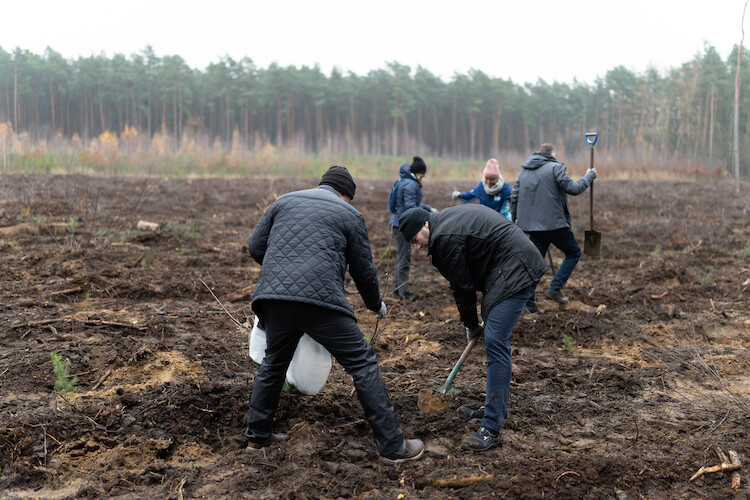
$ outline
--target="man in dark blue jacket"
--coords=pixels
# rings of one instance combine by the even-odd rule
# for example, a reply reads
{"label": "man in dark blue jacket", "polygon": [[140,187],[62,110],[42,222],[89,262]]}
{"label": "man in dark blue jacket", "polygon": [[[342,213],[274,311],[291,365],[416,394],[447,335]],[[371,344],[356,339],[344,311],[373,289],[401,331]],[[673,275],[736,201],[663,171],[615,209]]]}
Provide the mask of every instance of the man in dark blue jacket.
{"label": "man in dark blue jacket", "polygon": [[[487,360],[485,411],[480,429],[463,443],[463,448],[472,451],[484,451],[499,445],[499,433],[504,422],[509,395],[512,364],[510,340],[513,329],[536,285],[547,269],[540,253],[520,229],[497,212],[485,206],[472,204],[446,208],[436,215],[420,209],[407,210],[400,218],[400,229],[407,241],[427,251],[432,258],[432,263],[449,282],[469,342],[483,333]],[[484,327],[476,316],[477,291],[482,293],[481,312]]]}
{"label": "man in dark blue jacket", "polygon": [[[524,163],[516,181],[511,196],[511,209],[512,217],[520,229],[528,233],[530,238],[542,255],[546,254],[551,244],[564,252],[565,258],[555,274],[546,293],[548,297],[561,304],[569,302],[562,291],[581,256],[580,248],[571,229],[571,218],[567,201],[567,194],[577,195],[585,191],[597,176],[596,168],[589,168],[581,179],[577,181],[571,179],[564,164],[557,161],[555,148],[552,144],[544,143]],[[527,308],[531,313],[540,312],[532,295],[527,304]]]}
{"label": "man in dark blue jacket", "polygon": [[414,156],[411,165],[407,163],[402,164],[399,171],[400,181],[396,195],[396,210],[391,218],[389,223],[396,240],[397,252],[395,271],[395,285],[398,297],[402,300],[413,300],[414,296],[409,288],[409,282],[411,247],[408,241],[404,240],[399,228],[399,218],[402,213],[410,208],[419,207],[427,211],[438,212],[429,205],[422,203],[422,179],[426,173],[426,164],[420,156]]}
{"label": "man in dark blue jacket", "polygon": [[272,434],[273,420],[287,370],[301,336],[306,333],[328,350],[353,378],[358,397],[373,431],[381,461],[390,464],[421,458],[425,445],[418,439],[405,440],[389,397],[373,349],[364,339],[344,290],[345,273],[347,268],[366,306],[380,318],[388,312],[379,292],[378,280],[363,216],[351,204],[356,186],[347,168],[333,165],[323,176],[317,188],[288,193],[278,198],[265,212],[249,240],[249,253],[262,267],[252,298],[252,308],[264,323],[267,339],[265,356],[255,378],[245,434],[249,451],[256,453],[280,435]]}

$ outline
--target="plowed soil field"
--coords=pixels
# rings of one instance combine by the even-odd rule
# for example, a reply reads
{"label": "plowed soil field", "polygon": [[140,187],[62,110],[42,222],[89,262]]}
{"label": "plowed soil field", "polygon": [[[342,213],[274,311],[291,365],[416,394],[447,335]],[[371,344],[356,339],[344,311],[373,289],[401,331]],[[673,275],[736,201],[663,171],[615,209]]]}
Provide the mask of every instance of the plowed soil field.
{"label": "plowed soil field", "polygon": [[[596,228],[602,232],[602,256],[583,256],[566,289],[571,304],[563,311],[542,296],[551,274],[541,279],[538,296],[543,315],[522,315],[512,337],[514,367],[508,417],[501,436],[502,447],[478,455],[460,450],[461,441],[480,425],[456,410],[463,405],[480,406],[484,397],[484,350],[478,345],[453,382],[460,391],[443,411],[428,414],[417,407],[419,390],[443,384],[466,344],[448,285],[422,253],[413,252],[411,277],[418,300],[401,304],[388,294],[394,262],[386,203],[391,181],[359,179],[354,206],[364,214],[390,315],[380,321],[373,345],[405,435],[423,439],[428,448],[422,461],[395,466],[380,465],[371,432],[346,373],[335,363],[325,388],[316,396],[282,395],[274,429],[291,436],[259,456],[247,454],[242,436],[256,366],[249,360],[247,330],[237,324],[253,320],[249,301],[260,269],[247,254],[246,240],[273,196],[316,185],[318,179],[179,179],[4,174],[0,178],[0,498],[299,498],[579,498],[596,499],[749,498],[750,470],[750,195],[735,193],[731,183],[621,181],[596,180]],[[690,482],[700,467],[720,464],[717,448],[742,460],[739,489],[732,489],[731,471],[707,473]],[[426,176],[423,201],[439,208],[448,207],[454,184]],[[56,392],[51,352],[59,355],[75,379],[76,392]],[[347,290],[365,336],[372,336],[377,323],[349,282]],[[589,222],[588,195],[569,198],[579,242]],[[158,223],[160,230],[138,227],[138,221]]]}

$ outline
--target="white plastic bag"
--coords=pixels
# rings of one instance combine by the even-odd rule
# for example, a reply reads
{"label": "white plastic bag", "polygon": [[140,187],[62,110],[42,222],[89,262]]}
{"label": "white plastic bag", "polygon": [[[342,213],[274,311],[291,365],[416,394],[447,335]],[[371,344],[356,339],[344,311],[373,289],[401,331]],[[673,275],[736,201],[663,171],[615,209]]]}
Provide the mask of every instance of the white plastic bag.
{"label": "white plastic bag", "polygon": [[331,370],[332,364],[330,353],[321,345],[305,333],[300,340],[286,374],[287,381],[300,392],[308,395],[317,394],[326,382]]}
{"label": "white plastic bag", "polygon": [[265,355],[266,345],[267,345],[265,332],[259,325],[259,318],[256,316],[254,320],[253,326],[249,336],[249,356],[256,364],[261,364]]}
{"label": "white plastic bag", "polygon": [[[305,333],[301,338],[286,373],[286,382],[294,390],[306,395],[313,395],[318,393],[327,380],[332,366],[331,355],[327,350]],[[266,342],[266,333],[259,325],[258,317],[256,315],[249,340],[249,354],[252,360],[260,364],[265,356]]]}

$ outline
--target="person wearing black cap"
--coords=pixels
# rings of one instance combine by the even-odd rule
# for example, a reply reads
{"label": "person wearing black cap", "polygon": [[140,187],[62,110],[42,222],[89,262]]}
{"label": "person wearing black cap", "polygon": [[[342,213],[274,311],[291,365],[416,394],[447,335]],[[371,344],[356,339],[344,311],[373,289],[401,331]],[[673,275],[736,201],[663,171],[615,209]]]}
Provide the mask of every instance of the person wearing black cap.
{"label": "person wearing black cap", "polygon": [[[536,247],[517,226],[495,210],[477,203],[444,208],[439,214],[432,214],[420,209],[410,209],[400,216],[400,230],[407,241],[421,249],[425,249],[432,259],[432,263],[449,282],[469,342],[483,333],[487,363],[485,409],[480,428],[463,442],[462,448],[472,451],[484,451],[499,445],[499,433],[504,422],[509,396],[512,365],[510,338],[514,327],[540,279],[548,269]],[[482,292],[481,313],[483,324],[477,317],[477,291]]]}
{"label": "person wearing black cap", "polygon": [[405,211],[411,208],[419,207],[429,212],[438,212],[429,205],[422,203],[422,179],[426,173],[427,166],[422,158],[414,155],[411,165],[407,163],[402,164],[399,171],[400,182],[396,188],[396,209],[389,222],[396,240],[397,256],[395,270],[395,287],[400,300],[413,300],[414,296],[409,289],[409,281],[411,248],[408,240],[404,239],[399,229],[399,217]]}
{"label": "person wearing black cap", "polygon": [[263,215],[249,239],[248,250],[253,259],[262,266],[252,297],[252,309],[264,325],[267,338],[265,357],[255,377],[245,433],[249,452],[258,452],[283,436],[272,432],[273,421],[287,370],[301,336],[306,333],[329,351],[353,378],[358,397],[373,431],[381,461],[390,464],[421,458],[425,445],[418,439],[405,440],[392,405],[374,352],[358,328],[354,311],[345,294],[344,285],[346,267],[366,306],[380,319],[388,313],[380,294],[377,274],[363,216],[350,204],[355,194],[356,186],[346,167],[332,166],[325,172],[317,188],[288,193],[275,200]]}

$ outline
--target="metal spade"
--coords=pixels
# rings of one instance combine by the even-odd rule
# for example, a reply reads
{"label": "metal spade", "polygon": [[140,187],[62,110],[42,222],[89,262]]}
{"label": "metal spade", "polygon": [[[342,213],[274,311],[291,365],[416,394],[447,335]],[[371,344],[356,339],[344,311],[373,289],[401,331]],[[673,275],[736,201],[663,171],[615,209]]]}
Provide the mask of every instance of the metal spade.
{"label": "metal spade", "polygon": [[451,396],[461,392],[452,386],[454,379],[466,360],[469,354],[479,339],[479,335],[470,341],[464,350],[459,359],[446,380],[445,384],[431,389],[426,388],[421,390],[418,395],[418,408],[422,411],[428,413],[439,413],[449,406],[452,400]]}
{"label": "metal spade", "polygon": [[[599,256],[601,252],[601,233],[595,230],[594,229],[594,182],[593,179],[589,188],[590,194],[590,230],[586,230],[584,236],[584,254],[592,256]],[[592,132],[585,134],[586,140],[590,147],[590,164],[591,162],[590,168],[594,168],[594,146],[598,137],[598,133]]]}

